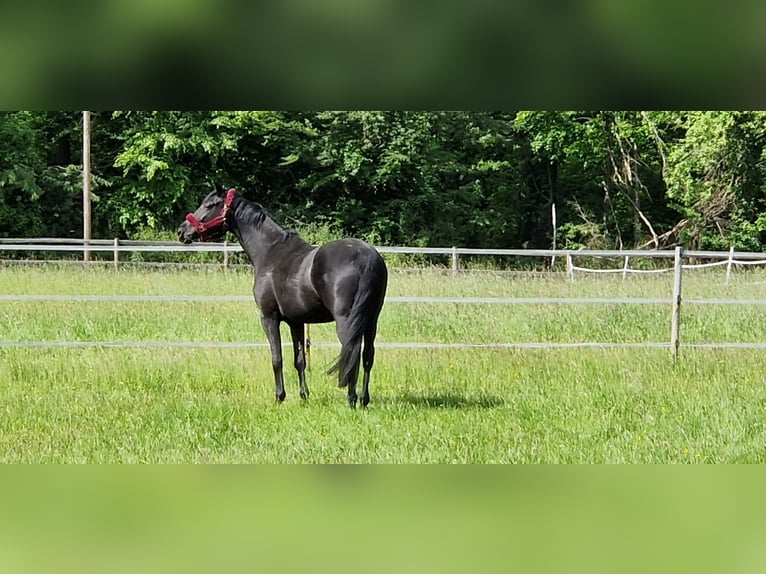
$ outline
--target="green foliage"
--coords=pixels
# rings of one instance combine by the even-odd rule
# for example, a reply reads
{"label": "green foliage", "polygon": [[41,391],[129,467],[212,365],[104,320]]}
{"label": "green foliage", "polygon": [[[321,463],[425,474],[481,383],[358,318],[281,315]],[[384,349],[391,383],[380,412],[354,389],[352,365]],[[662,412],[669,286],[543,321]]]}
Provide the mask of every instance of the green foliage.
{"label": "green foliage", "polygon": [[317,115],[320,136],[312,141],[313,170],[299,184],[316,198],[314,206],[330,213],[349,233],[362,234],[372,233],[381,243],[394,244],[404,243],[434,245],[470,244],[485,247],[507,239],[520,214],[513,202],[517,189],[512,182],[517,178],[512,125],[508,114],[449,112],[325,112]]}
{"label": "green foliage", "polygon": [[[76,164],[80,159],[80,141],[72,133],[76,114],[52,112],[37,113],[23,112],[0,112],[0,236],[11,237],[27,236],[68,237],[81,233],[82,228],[81,171]],[[97,178],[94,189],[104,182]]]}
{"label": "green foliage", "polygon": [[[220,134],[212,122],[212,112],[129,112],[128,116],[133,116],[128,129],[118,135],[123,142],[123,148],[114,161],[114,167],[123,168],[122,176],[129,181],[110,197],[109,207],[119,213],[117,221],[124,229],[136,229],[144,226],[159,228],[172,217],[178,215],[177,206],[184,203],[192,203],[207,178],[211,177],[220,158],[225,153],[236,149],[234,141],[225,134]],[[197,194],[186,192],[190,186],[195,186],[196,181]]]}
{"label": "green foliage", "polygon": [[763,213],[765,205],[763,174],[766,137],[766,115],[762,112],[727,112],[689,112],[684,116],[683,123],[685,130],[684,137],[671,147],[668,157],[668,197],[684,216],[682,235],[684,243],[703,248],[724,249],[731,245],[746,249],[760,249],[765,232]]}
{"label": "green foliage", "polygon": [[[766,145],[766,112],[570,111],[468,112],[462,111],[109,111],[92,113],[93,236],[137,238],[148,233],[172,232],[214,182],[235,187],[248,198],[261,202],[284,224],[304,232],[315,243],[351,234],[381,245],[551,248],[554,236],[552,216],[555,207],[557,247],[615,248],[685,246],[760,250],[766,237]],[[0,113],[0,236],[77,236],[81,234],[81,114],[77,112],[18,112]]]}
{"label": "green foliage", "polygon": [[533,165],[540,164],[549,176],[545,182],[548,203],[557,205],[564,243],[561,247],[619,248],[640,245],[649,235],[654,241],[654,246],[659,246],[654,227],[644,213],[647,204],[664,217],[665,213],[652,205],[665,194],[661,176],[661,145],[656,134],[655,121],[645,112],[625,111],[567,112],[519,112],[515,125],[527,135],[529,148],[534,155]]}

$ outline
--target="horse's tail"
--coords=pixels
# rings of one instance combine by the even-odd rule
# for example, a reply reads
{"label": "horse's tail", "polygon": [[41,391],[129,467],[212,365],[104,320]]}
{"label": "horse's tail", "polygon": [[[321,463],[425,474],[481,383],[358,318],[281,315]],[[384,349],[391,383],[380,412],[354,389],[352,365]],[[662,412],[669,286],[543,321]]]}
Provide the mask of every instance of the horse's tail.
{"label": "horse's tail", "polygon": [[358,376],[360,361],[362,341],[361,333],[342,346],[340,355],[327,372],[328,376],[337,372],[339,372],[339,377],[338,387],[347,387],[351,381],[355,381]]}
{"label": "horse's tail", "polygon": [[385,295],[387,283],[387,270],[383,260],[376,251],[369,262],[369,268],[361,273],[360,282],[352,304],[350,312],[344,326],[345,342],[342,341],[342,347],[340,355],[327,372],[327,374],[339,373],[339,387],[346,387],[357,380],[359,371],[362,341],[366,331],[376,325]]}

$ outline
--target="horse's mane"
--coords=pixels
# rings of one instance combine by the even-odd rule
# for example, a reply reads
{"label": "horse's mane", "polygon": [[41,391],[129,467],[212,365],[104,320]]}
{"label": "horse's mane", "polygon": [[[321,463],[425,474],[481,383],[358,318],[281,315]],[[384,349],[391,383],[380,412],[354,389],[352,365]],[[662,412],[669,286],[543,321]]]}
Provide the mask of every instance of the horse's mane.
{"label": "horse's mane", "polygon": [[249,200],[240,196],[240,201],[237,216],[241,224],[252,226],[258,229],[262,229],[264,225],[269,225],[269,227],[283,234],[281,238],[284,241],[299,235],[294,230],[285,228],[275,220],[273,216],[260,204],[254,201]]}
{"label": "horse's mane", "polygon": [[261,227],[263,223],[269,215],[261,205],[253,201],[240,197],[239,208],[237,216],[241,223],[256,227]]}

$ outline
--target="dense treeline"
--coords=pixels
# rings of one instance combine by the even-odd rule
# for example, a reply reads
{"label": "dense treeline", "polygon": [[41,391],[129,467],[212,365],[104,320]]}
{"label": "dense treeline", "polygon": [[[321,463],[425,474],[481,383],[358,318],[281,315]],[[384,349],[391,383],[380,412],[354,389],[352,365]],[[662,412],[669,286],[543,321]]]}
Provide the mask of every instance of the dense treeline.
{"label": "dense treeline", "polygon": [[[382,111],[328,112],[135,111],[92,113],[93,237],[146,237],[175,229],[186,211],[195,207],[214,179],[262,203],[285,225],[330,236],[357,235],[378,244],[484,247],[551,247],[553,240],[552,212],[555,205],[557,247],[666,247],[677,243],[696,248],[761,250],[766,239],[766,112],[732,111],[608,111],[430,112]],[[0,113],[0,237],[77,237],[82,235],[82,114],[78,112],[18,112]]]}

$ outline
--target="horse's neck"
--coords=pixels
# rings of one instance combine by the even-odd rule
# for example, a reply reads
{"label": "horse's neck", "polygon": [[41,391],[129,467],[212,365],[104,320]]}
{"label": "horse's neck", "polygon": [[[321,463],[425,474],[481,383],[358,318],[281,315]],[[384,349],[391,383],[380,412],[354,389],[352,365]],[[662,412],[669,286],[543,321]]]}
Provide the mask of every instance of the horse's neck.
{"label": "horse's neck", "polygon": [[255,225],[238,219],[236,226],[231,230],[237,237],[241,246],[248,256],[257,274],[268,269],[268,267],[281,261],[280,250],[297,241],[310,247],[305,241],[294,235],[285,239],[288,232],[267,214],[263,211],[264,219]]}
{"label": "horse's neck", "polygon": [[256,271],[262,270],[273,257],[271,252],[276,242],[276,238],[273,234],[264,232],[263,228],[247,227],[238,226],[232,230],[237,237],[242,248],[248,256]]}

